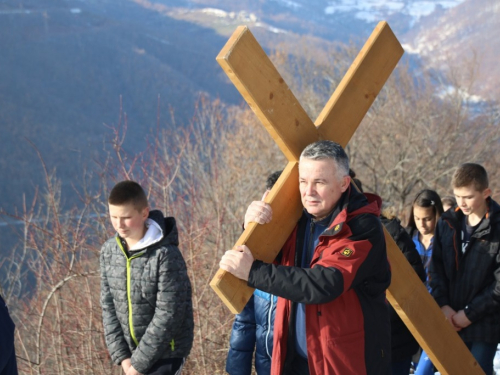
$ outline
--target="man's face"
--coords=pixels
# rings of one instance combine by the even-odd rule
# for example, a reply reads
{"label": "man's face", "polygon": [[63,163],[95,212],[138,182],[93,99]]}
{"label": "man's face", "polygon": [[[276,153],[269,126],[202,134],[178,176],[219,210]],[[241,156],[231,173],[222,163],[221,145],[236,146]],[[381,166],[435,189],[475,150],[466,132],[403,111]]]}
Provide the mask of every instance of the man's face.
{"label": "man's face", "polygon": [[350,177],[346,176],[340,179],[338,177],[336,163],[331,159],[315,160],[304,158],[299,161],[299,185],[302,203],[307,212],[316,218],[321,219],[325,217],[333,210],[341,196],[347,189],[349,185]]}
{"label": "man's face", "polygon": [[486,198],[491,194],[491,190],[488,188],[481,192],[476,190],[473,185],[468,185],[470,186],[454,188],[453,191],[456,198],[458,207],[462,210],[463,214],[467,216],[473,214],[483,216],[486,209]]}
{"label": "man's face", "polygon": [[415,223],[418,231],[423,235],[435,234],[434,233],[436,222],[436,216],[433,207],[422,207],[414,204],[413,209],[413,214]]}
{"label": "man's face", "polygon": [[119,205],[113,205],[109,204],[109,211],[111,222],[114,228],[121,238],[122,237],[129,245],[136,243],[143,238],[145,231],[145,222],[149,214],[149,208],[147,207],[139,212],[130,202],[129,204]]}

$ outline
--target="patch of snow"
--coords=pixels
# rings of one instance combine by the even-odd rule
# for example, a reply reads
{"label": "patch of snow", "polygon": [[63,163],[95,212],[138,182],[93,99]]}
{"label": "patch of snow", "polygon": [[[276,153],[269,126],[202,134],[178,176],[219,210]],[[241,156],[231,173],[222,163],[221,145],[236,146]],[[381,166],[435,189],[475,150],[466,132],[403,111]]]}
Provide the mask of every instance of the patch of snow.
{"label": "patch of snow", "polygon": [[288,32],[285,30],[274,27],[258,22],[254,25],[257,27],[261,27],[266,29],[271,32],[278,34],[282,33],[285,34]]}
{"label": "patch of snow", "polygon": [[215,8],[204,8],[200,11],[205,14],[215,16],[221,18],[227,18],[244,22],[255,22],[258,20],[257,16],[253,13],[248,13],[244,11],[236,12],[227,12],[223,10]]}
{"label": "patch of snow", "polygon": [[412,45],[405,43],[403,43],[402,46],[405,52],[405,53],[412,54],[420,54],[421,52],[422,51],[418,48],[414,48]]}
{"label": "patch of snow", "polygon": [[429,1],[420,1],[409,5],[408,8],[408,14],[413,17],[415,21],[419,19],[419,18],[423,16],[427,16],[433,13],[436,8],[437,3],[439,2]]}
{"label": "patch of snow", "polygon": [[288,0],[272,0],[274,1],[281,4],[285,6],[293,9],[296,10],[302,7],[302,4],[300,4],[296,2]]}
{"label": "patch of snow", "polygon": [[416,0],[412,1],[404,0],[336,0],[334,1],[330,0],[323,11],[325,15],[330,15],[349,12],[354,13],[356,18],[364,20],[368,22],[373,22],[374,20],[381,19],[399,12],[400,13],[410,16],[412,24],[419,20],[422,16],[427,16],[436,10],[438,6],[448,9],[457,6],[466,0]]}
{"label": "patch of snow", "polygon": [[229,13],[223,10],[214,8],[205,8],[200,11],[203,13],[208,14],[223,18],[228,17]]}

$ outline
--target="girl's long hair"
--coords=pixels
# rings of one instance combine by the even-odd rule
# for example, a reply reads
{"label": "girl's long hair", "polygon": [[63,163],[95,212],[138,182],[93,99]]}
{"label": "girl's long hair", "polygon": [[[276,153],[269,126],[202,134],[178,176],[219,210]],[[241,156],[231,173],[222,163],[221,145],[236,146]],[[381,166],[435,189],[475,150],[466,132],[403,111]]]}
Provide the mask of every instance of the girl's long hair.
{"label": "girl's long hair", "polygon": [[416,224],[414,218],[414,206],[418,206],[424,208],[433,208],[433,212],[437,221],[443,213],[443,208],[440,196],[433,190],[428,189],[424,189],[419,192],[416,196],[412,204],[409,218],[407,227],[410,234],[413,234],[417,229]]}

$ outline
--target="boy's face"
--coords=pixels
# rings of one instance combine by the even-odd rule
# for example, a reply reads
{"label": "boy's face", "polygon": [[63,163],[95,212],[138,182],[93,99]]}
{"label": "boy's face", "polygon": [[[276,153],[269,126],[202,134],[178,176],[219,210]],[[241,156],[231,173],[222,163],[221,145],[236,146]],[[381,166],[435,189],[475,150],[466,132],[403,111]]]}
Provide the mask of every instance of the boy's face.
{"label": "boy's face", "polygon": [[141,240],[145,233],[145,222],[149,214],[149,208],[147,207],[139,212],[130,202],[129,204],[119,205],[113,205],[109,204],[109,211],[111,222],[114,228],[119,235],[121,237],[126,240],[127,244],[131,245]]}
{"label": "boy's face", "polygon": [[484,215],[486,208],[486,198],[491,194],[491,190],[488,188],[481,192],[476,190],[473,185],[470,185],[466,187],[458,187],[453,189],[454,194],[456,198],[458,207],[462,210],[463,214],[467,216],[473,214],[475,214],[482,217]]}

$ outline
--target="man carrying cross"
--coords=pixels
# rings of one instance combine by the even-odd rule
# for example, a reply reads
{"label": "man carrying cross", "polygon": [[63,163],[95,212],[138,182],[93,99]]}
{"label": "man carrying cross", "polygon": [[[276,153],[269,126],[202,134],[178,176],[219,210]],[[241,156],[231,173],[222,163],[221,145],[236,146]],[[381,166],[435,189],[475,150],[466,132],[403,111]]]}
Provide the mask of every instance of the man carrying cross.
{"label": "man carrying cross", "polygon": [[[226,252],[219,265],[222,269],[247,282],[250,286],[279,296],[275,320],[274,345],[271,374],[312,374],[373,375],[390,374],[390,333],[389,312],[385,294],[391,278],[382,226],[378,218],[381,201],[379,197],[358,192],[350,183],[348,157],[340,145],[332,141],[323,140],[311,144],[304,149],[299,159],[299,188],[304,211],[294,230],[286,242],[276,263],[270,264],[254,259],[249,249],[244,244]],[[272,215],[271,206],[261,201],[255,201],[248,208],[245,221],[263,224],[270,222]]]}

